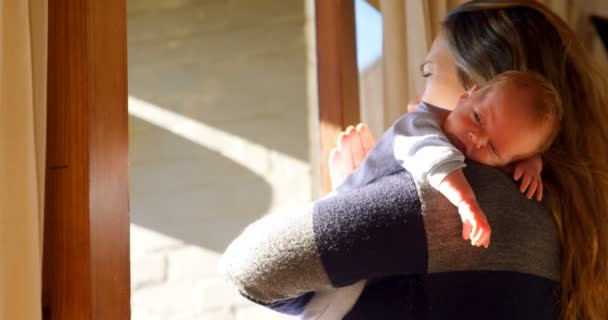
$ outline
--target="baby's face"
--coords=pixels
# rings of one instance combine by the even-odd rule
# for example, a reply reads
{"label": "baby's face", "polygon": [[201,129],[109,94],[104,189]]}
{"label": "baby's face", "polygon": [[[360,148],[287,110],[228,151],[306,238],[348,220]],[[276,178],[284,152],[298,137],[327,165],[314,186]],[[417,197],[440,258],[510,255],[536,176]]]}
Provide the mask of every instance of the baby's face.
{"label": "baby's face", "polygon": [[548,132],[548,128],[543,128],[530,119],[527,110],[530,110],[533,99],[528,92],[516,89],[509,85],[497,84],[491,87],[480,89],[475,87],[460,97],[457,106],[448,116],[443,125],[443,130],[452,143],[469,159],[491,166],[503,166],[537,152]]}

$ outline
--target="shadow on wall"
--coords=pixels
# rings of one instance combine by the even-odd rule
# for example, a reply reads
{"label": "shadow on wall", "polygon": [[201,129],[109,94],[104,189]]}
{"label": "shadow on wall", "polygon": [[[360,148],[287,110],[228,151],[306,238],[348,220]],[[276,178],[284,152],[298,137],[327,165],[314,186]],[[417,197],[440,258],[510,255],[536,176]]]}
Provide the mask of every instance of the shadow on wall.
{"label": "shadow on wall", "polygon": [[194,142],[131,116],[130,127],[138,129],[131,132],[131,141],[138,141],[131,144],[130,174],[131,178],[131,223],[156,231],[192,244],[222,253],[228,243],[250,223],[267,211],[272,198],[272,189],[264,179],[235,162]]}

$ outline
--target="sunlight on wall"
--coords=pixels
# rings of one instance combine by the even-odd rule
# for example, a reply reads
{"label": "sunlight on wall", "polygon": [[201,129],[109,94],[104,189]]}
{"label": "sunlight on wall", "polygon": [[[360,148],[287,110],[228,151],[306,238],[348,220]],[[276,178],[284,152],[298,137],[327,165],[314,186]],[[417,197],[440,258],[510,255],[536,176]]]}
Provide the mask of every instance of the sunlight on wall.
{"label": "sunlight on wall", "polygon": [[[259,144],[210,126],[195,120],[142,100],[135,97],[129,96],[129,114],[142,120],[166,130],[212,151],[216,152],[264,179],[269,184],[273,186],[273,198],[268,212],[279,210],[279,202],[284,199],[294,198],[294,194],[308,195],[310,188],[310,178],[306,181],[296,180],[300,182],[296,185],[291,184],[288,189],[277,185],[280,181],[289,182],[295,178],[303,176],[310,176],[310,165],[306,162],[276,150],[271,149]],[[301,199],[301,202],[309,199]]]}
{"label": "sunlight on wall", "polygon": [[[231,285],[227,284],[217,268],[222,252],[207,248],[199,243],[192,243],[159,230],[132,223],[130,228],[131,238],[131,259],[132,320],[181,319],[205,319],[209,318],[282,320],[288,317],[254,304],[241,296]],[[308,163],[286,154],[208,125],[170,110],[168,106],[161,107],[134,97],[129,96],[129,115],[165,130],[167,135],[173,134],[219,154],[263,179],[273,189],[267,213],[275,212],[302,205],[310,201],[310,167]],[[237,222],[241,219],[255,219],[249,215],[241,217],[238,213],[226,212],[225,218],[231,215],[229,221]],[[220,224],[213,228],[219,228],[218,232],[225,232]],[[245,225],[250,221],[240,221]]]}
{"label": "sunlight on wall", "polygon": [[263,177],[270,172],[270,157],[275,156],[277,160],[286,162],[296,170],[308,169],[307,163],[291,156],[265,147],[261,145],[204,124],[195,120],[186,117],[136,98],[129,96],[129,114],[143,120],[160,127],[200,145],[212,151],[217,152],[258,175]]}

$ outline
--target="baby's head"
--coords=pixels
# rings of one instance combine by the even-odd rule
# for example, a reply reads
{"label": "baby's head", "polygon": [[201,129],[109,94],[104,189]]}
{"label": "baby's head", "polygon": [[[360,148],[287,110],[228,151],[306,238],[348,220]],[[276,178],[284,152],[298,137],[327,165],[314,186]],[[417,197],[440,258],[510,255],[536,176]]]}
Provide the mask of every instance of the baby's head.
{"label": "baby's head", "polygon": [[461,96],[455,109],[447,116],[442,128],[449,139],[468,158],[487,165],[503,166],[545,151],[551,144],[557,135],[563,112],[560,96],[551,84],[538,74],[530,72],[508,71],[498,75],[481,86],[475,86]]}

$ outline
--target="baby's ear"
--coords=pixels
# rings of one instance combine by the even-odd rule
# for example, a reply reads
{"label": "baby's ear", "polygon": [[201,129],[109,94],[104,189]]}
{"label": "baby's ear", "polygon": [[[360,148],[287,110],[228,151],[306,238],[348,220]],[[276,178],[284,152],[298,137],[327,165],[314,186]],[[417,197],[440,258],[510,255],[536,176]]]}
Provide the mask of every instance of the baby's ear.
{"label": "baby's ear", "polygon": [[474,93],[475,92],[479,89],[479,86],[477,85],[475,85],[469,89],[468,92],[470,94]]}

